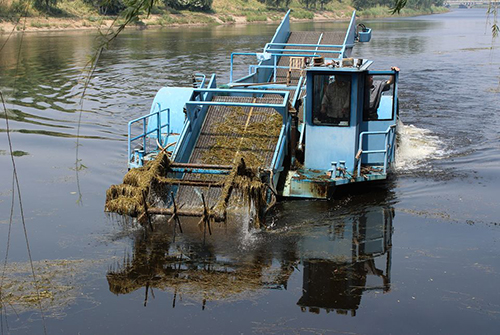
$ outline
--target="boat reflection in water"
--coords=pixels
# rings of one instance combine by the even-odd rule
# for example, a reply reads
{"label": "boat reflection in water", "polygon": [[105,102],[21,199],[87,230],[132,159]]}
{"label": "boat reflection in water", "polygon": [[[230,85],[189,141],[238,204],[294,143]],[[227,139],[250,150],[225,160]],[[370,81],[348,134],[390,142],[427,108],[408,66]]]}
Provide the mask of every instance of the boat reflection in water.
{"label": "boat reflection in water", "polygon": [[[319,313],[321,309],[354,316],[360,304],[363,292],[374,289],[388,292],[390,288],[392,221],[394,214],[392,207],[386,204],[382,206],[365,205],[358,213],[339,214],[338,211],[323,223],[303,222],[292,225],[289,218],[281,218],[267,231],[251,233],[240,227],[232,227],[229,223],[225,226],[212,227],[212,235],[206,234],[205,241],[196,223],[182,222],[183,233],[173,238],[173,227],[165,224],[157,227],[154,233],[138,233],[134,240],[133,255],[126,255],[124,261],[112,267],[107,276],[110,292],[117,294],[126,294],[145,288],[145,306],[153,289],[173,292],[173,308],[179,298],[201,303],[203,309],[208,301],[230,301],[251,299],[268,290],[286,289],[291,275],[302,276],[303,293],[297,303],[303,311]],[[327,202],[307,202],[306,206],[327,206]],[[300,221],[293,212],[288,215]]]}
{"label": "boat reflection in water", "polygon": [[335,310],[340,314],[350,314],[354,317],[360,304],[363,292],[367,290],[381,290],[385,293],[390,290],[391,247],[393,210],[379,207],[367,208],[360,216],[352,216],[345,219],[345,224],[337,224],[333,226],[329,235],[319,238],[302,237],[301,250],[303,269],[303,294],[297,304],[305,311],[308,306],[310,312],[318,313],[322,307],[328,312]]}

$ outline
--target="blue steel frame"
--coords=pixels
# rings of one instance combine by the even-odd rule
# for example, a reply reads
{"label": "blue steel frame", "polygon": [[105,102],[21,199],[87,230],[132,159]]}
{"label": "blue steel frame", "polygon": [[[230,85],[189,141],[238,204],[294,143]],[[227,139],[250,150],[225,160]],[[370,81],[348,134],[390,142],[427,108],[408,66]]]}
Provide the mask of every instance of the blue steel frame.
{"label": "blue steel frame", "polygon": [[[262,61],[258,65],[249,65],[249,75],[255,74],[250,71],[257,68],[266,69],[264,68],[273,69],[274,76],[273,81],[276,82],[276,69],[281,68],[289,68],[277,66],[278,58],[283,56],[296,57],[309,57],[320,56],[323,54],[335,54],[339,55],[334,59],[339,59],[350,56],[350,51],[354,46],[356,34],[355,27],[355,12],[354,10],[342,45],[326,44],[319,43],[321,40],[322,34],[317,44],[305,44],[293,43],[275,42],[279,34],[284,30],[289,30],[289,23],[288,19],[290,11],[288,11],[277,30],[271,42],[266,44],[263,49],[263,54],[269,54],[273,59],[273,66],[268,65],[264,65]],[[256,56],[258,53],[238,52],[231,53],[230,62],[230,76],[229,83],[233,83],[234,56]],[[308,47],[315,49],[284,49],[285,46]],[[317,50],[320,48],[338,48],[341,50]]]}
{"label": "blue steel frame", "polygon": [[219,88],[215,89],[195,89],[193,92],[194,96],[197,92],[202,97],[204,96],[199,93],[211,93],[216,95],[220,93],[226,93],[232,95],[243,95],[247,94],[251,96],[267,94],[265,95],[281,95],[283,99],[282,103],[278,104],[260,103],[227,102],[220,102],[197,100],[185,102],[187,107],[196,106],[226,106],[249,107],[254,107],[273,108],[283,116],[283,121],[285,120],[288,110],[288,101],[290,93],[291,92],[285,91],[253,90],[254,89],[222,89]]}
{"label": "blue steel frame", "polygon": [[[184,162],[188,157],[186,151],[189,147],[194,138],[201,127],[200,121],[197,117],[193,117],[188,111],[184,125],[183,129],[179,137],[177,144],[174,149],[172,156],[172,159],[177,162]],[[207,86],[208,89],[214,89],[217,87],[216,80],[216,76],[217,75],[213,74]],[[206,100],[211,99],[212,93],[207,93],[203,95]],[[193,94],[190,98],[193,99]]]}
{"label": "blue steel frame", "polygon": [[[311,50],[289,49],[282,49],[287,52],[288,53],[278,53],[281,49],[269,49],[274,52],[268,54],[273,58],[273,65],[249,65],[249,75],[253,74],[255,73],[254,69],[264,68],[273,69],[274,71],[274,76],[273,81],[276,82],[276,69],[288,69],[288,66],[278,66],[277,64],[279,57],[315,57],[322,56],[322,54],[336,54],[340,55],[334,59],[343,58],[346,48],[354,45],[326,45],[316,44],[310,46],[323,47],[336,47],[343,48],[340,50]],[[234,56],[257,56],[257,53],[243,52],[232,52],[230,60],[230,77],[229,82],[232,84],[233,80]],[[287,45],[289,44],[283,43],[275,43],[278,45]],[[299,54],[290,52],[300,52]],[[296,44],[297,46],[301,46],[301,44]]]}
{"label": "blue steel frame", "polygon": [[[303,44],[295,43],[297,44],[291,43],[268,43],[264,49],[264,52],[271,53],[283,51],[290,52],[304,52],[302,53],[318,52],[329,53],[342,54],[347,46],[345,45],[340,45],[318,44]],[[305,49],[274,49],[270,46],[287,46],[306,47],[317,48],[313,50]],[[319,47],[324,48],[338,48],[341,50],[318,50]],[[350,45],[353,46],[355,45]]]}
{"label": "blue steel frame", "polygon": [[216,169],[208,168],[183,168],[173,167],[172,166],[171,171],[177,173],[184,173],[205,174],[210,174],[225,175],[229,174],[229,170]]}
{"label": "blue steel frame", "polygon": [[[343,44],[348,48],[352,49],[354,45],[355,41],[356,29],[356,15],[356,11],[353,11],[348,29],[347,30],[345,38]],[[349,54],[343,55],[348,57],[350,56]]]}
{"label": "blue steel frame", "polygon": [[200,88],[204,88],[204,86],[206,79],[206,75],[202,73],[196,73],[194,74],[196,82],[196,83],[200,82],[199,87]]}
{"label": "blue steel frame", "polygon": [[[267,65],[249,65],[249,75],[256,72],[250,73],[250,69],[255,68],[265,68],[274,69],[274,83],[276,80],[276,73],[275,69],[282,68],[288,69],[290,67],[277,66],[278,57],[284,56],[295,57],[307,57],[320,56],[316,54],[288,54],[274,53],[270,55],[273,57],[273,66]],[[230,60],[230,76],[229,83],[233,83],[233,74],[234,56],[240,55],[245,56],[256,56],[258,53],[242,52],[232,52]],[[300,50],[303,51],[305,50]]]}

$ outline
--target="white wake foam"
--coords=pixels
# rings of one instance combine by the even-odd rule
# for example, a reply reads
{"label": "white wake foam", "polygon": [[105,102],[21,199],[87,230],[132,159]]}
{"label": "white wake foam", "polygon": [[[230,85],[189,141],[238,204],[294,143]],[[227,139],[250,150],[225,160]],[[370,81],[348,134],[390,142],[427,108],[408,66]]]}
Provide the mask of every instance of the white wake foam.
{"label": "white wake foam", "polygon": [[438,136],[432,134],[432,132],[426,129],[419,128],[413,125],[405,125],[399,120],[398,127],[398,146],[396,152],[396,163],[395,165],[397,170],[410,170],[418,168],[425,164],[432,159],[437,159],[444,156],[444,143],[440,140]]}

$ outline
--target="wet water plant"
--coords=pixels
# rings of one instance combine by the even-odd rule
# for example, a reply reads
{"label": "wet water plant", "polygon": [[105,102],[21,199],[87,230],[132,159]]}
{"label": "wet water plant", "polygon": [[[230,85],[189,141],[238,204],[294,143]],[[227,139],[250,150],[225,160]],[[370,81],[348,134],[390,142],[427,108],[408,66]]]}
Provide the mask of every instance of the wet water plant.
{"label": "wet water plant", "polygon": [[76,284],[78,278],[83,278],[89,269],[100,261],[70,260],[62,259],[58,260],[44,260],[33,262],[34,271],[38,274],[36,282],[31,281],[26,277],[30,275],[31,269],[31,265],[26,262],[9,263],[5,268],[6,272],[4,276],[2,287],[2,299],[0,302],[0,306],[5,310],[6,314],[18,314],[37,310],[41,304],[47,317],[58,317],[63,309],[72,304],[78,299],[84,298],[92,300],[83,294],[81,285]]}
{"label": "wet water plant", "polygon": [[160,182],[160,178],[167,176],[169,169],[170,161],[166,153],[160,152],[155,160],[149,161],[143,167],[132,169],[124,176],[123,183],[119,185],[113,185],[107,190],[106,195],[105,210],[109,212],[113,212],[134,217],[140,217],[146,214],[144,205],[147,201],[147,197],[150,193],[151,188],[153,188]]}
{"label": "wet water plant", "polygon": [[[140,224],[145,225],[149,220],[148,208],[152,207],[158,197],[168,197],[169,186],[175,185],[179,180],[167,177],[171,163],[167,154],[162,152],[153,160],[148,162],[142,167],[130,170],[125,176],[122,184],[110,186],[106,193],[105,211],[112,212],[137,218]],[[257,168],[247,167],[243,158],[240,158],[239,163],[234,165],[233,169],[221,182],[222,191],[214,206],[204,212],[202,204],[194,211],[199,211],[199,216],[207,216],[207,220],[213,220],[217,218],[225,218],[231,196],[238,196],[245,201],[249,208],[255,208],[257,216],[254,222],[258,226],[260,222],[259,218],[267,209],[266,195],[269,188],[262,179]]]}
{"label": "wet water plant", "polygon": [[231,107],[229,112],[225,114],[221,121],[217,122],[213,129],[215,143],[210,146],[210,148],[203,153],[202,158],[204,164],[218,164],[223,165],[234,164],[240,158],[244,158],[246,166],[255,167],[263,167],[265,157],[261,154],[269,149],[269,145],[272,144],[279,135],[282,123],[282,118],[280,114],[276,112],[272,113],[268,111],[261,111],[257,109],[249,111],[245,111],[242,107]]}

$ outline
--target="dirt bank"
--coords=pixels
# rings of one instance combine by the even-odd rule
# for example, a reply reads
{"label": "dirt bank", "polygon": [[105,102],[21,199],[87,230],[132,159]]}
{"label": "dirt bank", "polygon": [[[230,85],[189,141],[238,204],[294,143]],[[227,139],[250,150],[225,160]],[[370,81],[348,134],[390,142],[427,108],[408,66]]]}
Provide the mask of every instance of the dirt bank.
{"label": "dirt bank", "polygon": [[[21,18],[19,22],[5,21],[0,21],[0,34],[7,34],[13,31],[18,32],[62,31],[65,30],[89,30],[106,29],[112,26],[114,22],[117,26],[121,21],[108,18],[81,19],[77,18],[61,18],[29,17],[27,18]],[[281,16],[274,19],[269,17],[264,21],[249,21],[247,16],[243,16],[233,15],[229,21],[225,15],[208,14],[198,15],[192,17],[172,14],[167,21],[164,16],[158,15],[152,15],[148,18],[144,18],[137,24],[128,26],[129,28],[142,29],[165,27],[212,25],[246,24],[251,23],[269,23],[280,22]],[[310,19],[298,19],[291,16],[291,21],[316,21],[345,20],[349,19],[351,11],[340,12],[319,12],[314,14],[314,18]]]}

